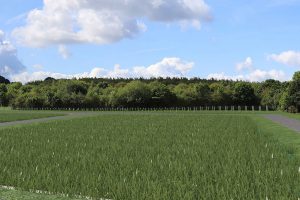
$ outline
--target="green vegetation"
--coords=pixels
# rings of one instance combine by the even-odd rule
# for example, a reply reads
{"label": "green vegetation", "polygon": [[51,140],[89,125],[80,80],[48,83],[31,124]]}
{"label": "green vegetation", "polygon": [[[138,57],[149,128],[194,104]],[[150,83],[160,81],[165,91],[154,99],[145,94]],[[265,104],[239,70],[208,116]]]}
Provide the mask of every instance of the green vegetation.
{"label": "green vegetation", "polygon": [[61,116],[65,115],[64,113],[60,112],[51,112],[33,111],[15,111],[3,109],[4,110],[0,109],[0,123],[3,122],[8,122],[26,120],[35,119],[51,117],[56,116]]}
{"label": "green vegetation", "polygon": [[0,199],[3,200],[82,200],[84,199],[75,198],[63,197],[59,195],[55,195],[39,194],[31,192],[20,191],[16,190],[2,189],[0,187]]}
{"label": "green vegetation", "polygon": [[298,113],[299,114],[291,113],[281,113],[281,114],[286,116],[290,118],[297,119],[299,119],[300,121],[300,114]]}
{"label": "green vegetation", "polygon": [[[267,135],[270,139],[278,141],[278,144],[280,144],[289,148],[290,148],[289,153],[290,154],[294,154],[298,156],[300,159],[300,134],[298,134],[294,131],[277,123],[271,121],[259,115],[251,115],[251,118],[254,120],[258,127],[259,131]],[[300,117],[297,118],[295,114],[283,113],[281,113],[281,114],[290,118],[300,119]]]}
{"label": "green vegetation", "polygon": [[295,73],[293,77],[293,79],[290,83],[289,87],[288,87],[286,92],[283,95],[281,100],[283,109],[288,110],[288,111],[293,113],[300,112],[300,71],[296,73]]}
{"label": "green vegetation", "polygon": [[145,107],[149,108],[170,107],[218,106],[267,106],[275,110],[281,108],[287,110],[290,106],[290,102],[283,98],[284,94],[288,94],[289,82],[281,82],[273,80],[268,80],[261,83],[254,83],[224,80],[220,81],[216,80],[208,80],[196,78],[191,79],[183,78],[176,78],[130,79],[107,79],[101,78],[97,79],[63,80],[56,80],[48,77],[45,81],[34,82],[23,85],[20,83],[0,84],[0,105],[9,106],[16,108],[47,108],[51,109],[58,108],[112,108],[124,107],[128,108]]}
{"label": "green vegetation", "polygon": [[8,84],[11,82],[9,80],[2,76],[0,76],[0,85],[1,83]]}
{"label": "green vegetation", "polygon": [[266,130],[253,116],[221,114],[194,112],[117,112],[115,113],[104,113],[100,116],[45,123],[20,127],[0,129],[0,185],[14,186],[23,190],[39,190],[58,193],[113,199],[253,199],[296,199],[300,197],[299,161],[298,157],[294,156],[295,149],[280,143],[276,137],[271,137],[273,130]]}

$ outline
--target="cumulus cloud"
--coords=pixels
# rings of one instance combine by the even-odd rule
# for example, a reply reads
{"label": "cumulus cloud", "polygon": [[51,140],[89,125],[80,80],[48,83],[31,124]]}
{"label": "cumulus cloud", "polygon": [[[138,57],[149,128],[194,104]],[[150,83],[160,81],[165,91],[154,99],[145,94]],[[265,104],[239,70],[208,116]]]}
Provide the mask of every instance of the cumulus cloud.
{"label": "cumulus cloud", "polygon": [[273,70],[264,70],[258,69],[254,67],[252,58],[248,57],[244,62],[241,62],[236,65],[237,72],[238,70],[240,74],[234,75],[228,75],[224,73],[225,72],[219,73],[209,74],[207,78],[209,79],[226,80],[243,80],[247,81],[256,82],[263,81],[269,79],[273,79],[277,80],[284,81],[288,80],[288,78],[284,72],[285,71],[272,69]]}
{"label": "cumulus cloud", "polygon": [[194,64],[193,62],[187,62],[175,57],[171,58],[165,58],[161,61],[155,64],[151,65],[147,67],[142,66],[138,67],[134,67],[129,69],[122,69],[117,63],[113,70],[107,70],[103,68],[95,68],[88,72],[81,73],[77,74],[68,74],[56,73],[40,71],[31,73],[25,72],[13,75],[11,78],[14,81],[20,82],[24,83],[32,81],[43,80],[48,77],[52,77],[58,79],[85,78],[89,77],[94,78],[94,77],[98,78],[102,77],[107,78],[138,78],[142,77],[146,78],[155,77],[183,77],[187,75],[189,71],[193,68]]}
{"label": "cumulus cloud", "polygon": [[267,57],[269,58],[269,59],[274,61],[288,66],[299,67],[300,67],[300,52],[292,51],[287,51],[279,54],[273,54]]}
{"label": "cumulus cloud", "polygon": [[190,25],[199,28],[203,21],[209,21],[211,17],[210,7],[202,0],[116,0],[61,0],[57,1],[49,0],[44,0],[44,5],[42,9],[35,9],[30,12],[27,17],[27,22],[25,26],[16,28],[12,33],[19,41],[25,45],[33,47],[42,47],[55,44],[84,43],[106,44],[116,42],[125,38],[131,38],[146,30],[146,25],[140,20],[145,19],[157,22],[162,22],[167,24],[174,23],[178,23],[185,26]]}
{"label": "cumulus cloud", "polygon": [[236,69],[239,71],[246,70],[244,69],[248,70],[251,70],[253,67],[253,61],[251,57],[247,57],[245,61],[241,62],[236,65]]}
{"label": "cumulus cloud", "polygon": [[0,31],[0,41],[2,42],[4,39],[5,34],[1,29]]}
{"label": "cumulus cloud", "polygon": [[10,42],[5,40],[5,36],[4,32],[0,30],[0,75],[7,77],[8,77],[12,74],[20,73],[21,72],[25,70],[25,66],[22,64],[17,55],[17,50]]}
{"label": "cumulus cloud", "polygon": [[133,71],[136,76],[149,77],[147,78],[154,77],[182,77],[186,76],[189,71],[194,67],[194,63],[192,62],[187,62],[183,61],[179,58],[166,58],[161,61],[161,62],[151,65],[148,67],[135,67]]}
{"label": "cumulus cloud", "polygon": [[233,76],[227,75],[223,72],[221,73],[213,73],[208,75],[207,78],[209,79],[224,80],[244,80],[244,76],[243,75],[239,75]]}
{"label": "cumulus cloud", "polygon": [[207,77],[209,79],[226,80],[241,80],[254,82],[258,82],[263,81],[269,79],[273,79],[281,81],[285,81],[289,79],[287,78],[286,74],[283,71],[279,70],[263,70],[258,69],[251,71],[252,72],[246,74],[232,75],[226,75],[224,72],[222,73],[209,74]]}
{"label": "cumulus cloud", "polygon": [[267,79],[273,79],[282,81],[286,81],[287,79],[285,72],[284,72],[281,70],[264,70],[256,69],[249,74],[245,76],[246,80],[257,82],[255,81],[263,81]]}
{"label": "cumulus cloud", "polygon": [[58,51],[59,53],[62,57],[62,58],[67,59],[71,56],[71,54],[67,47],[64,45],[59,45]]}

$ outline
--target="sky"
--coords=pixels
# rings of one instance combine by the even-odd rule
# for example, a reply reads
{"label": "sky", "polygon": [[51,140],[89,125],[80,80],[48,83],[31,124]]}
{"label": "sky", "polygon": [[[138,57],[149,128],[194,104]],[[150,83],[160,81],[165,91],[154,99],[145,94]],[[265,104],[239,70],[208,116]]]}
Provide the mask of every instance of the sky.
{"label": "sky", "polygon": [[48,0],[12,0],[3,2],[0,8],[0,75],[7,77],[12,81],[19,81],[24,83],[36,80],[42,80],[50,76],[56,78],[109,77],[126,77],[130,78],[137,77],[192,77],[257,81],[263,81],[267,79],[274,79],[282,81],[290,80],[294,72],[300,70],[300,23],[300,0],[187,0],[62,0],[58,1]]}

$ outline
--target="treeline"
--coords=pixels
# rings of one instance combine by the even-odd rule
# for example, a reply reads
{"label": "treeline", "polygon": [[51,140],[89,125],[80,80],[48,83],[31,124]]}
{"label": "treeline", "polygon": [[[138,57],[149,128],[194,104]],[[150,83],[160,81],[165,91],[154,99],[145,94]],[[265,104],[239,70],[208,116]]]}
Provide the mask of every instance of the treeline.
{"label": "treeline", "polygon": [[272,109],[294,112],[300,111],[300,72],[296,72],[294,76],[293,80],[289,82],[282,82],[274,80],[267,80],[260,83],[225,80],[203,79],[195,78],[191,79],[183,78],[163,78],[141,79],[121,79],[89,78],[68,80],[64,79],[56,80],[50,77],[43,81],[31,82],[24,85],[20,83],[11,83],[5,78],[0,76],[0,106],[11,106],[15,108],[74,108],[78,109],[85,108],[89,109],[96,108],[134,108],[141,107],[145,108],[176,107],[217,106],[267,106]]}

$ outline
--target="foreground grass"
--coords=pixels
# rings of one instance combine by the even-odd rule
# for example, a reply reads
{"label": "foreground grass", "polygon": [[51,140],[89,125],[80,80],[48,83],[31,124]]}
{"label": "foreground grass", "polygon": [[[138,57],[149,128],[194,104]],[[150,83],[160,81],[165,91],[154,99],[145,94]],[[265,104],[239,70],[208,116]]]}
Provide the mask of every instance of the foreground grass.
{"label": "foreground grass", "polygon": [[0,123],[3,122],[8,122],[17,121],[34,119],[51,117],[56,116],[61,116],[66,115],[62,112],[52,112],[34,111],[18,111],[6,109],[0,109]]}
{"label": "foreground grass", "polygon": [[3,200],[84,200],[82,199],[73,198],[58,196],[60,195],[54,195],[38,194],[29,192],[14,190],[1,189],[0,187],[0,199]]}
{"label": "foreground grass", "polygon": [[[294,154],[300,158],[300,134],[292,130],[287,127],[281,125],[263,117],[258,115],[253,115],[250,117],[254,120],[257,125],[259,133],[266,134],[269,138],[270,140],[274,140],[278,142],[278,144],[285,146],[289,148],[289,154]],[[291,115],[282,114],[288,117]]]}
{"label": "foreground grass", "polygon": [[75,195],[114,199],[254,199],[296,199],[300,197],[299,161],[293,154],[293,149],[280,144],[278,140],[270,139],[270,133],[259,128],[251,117],[236,115],[210,115],[192,114],[187,112],[174,114],[126,114],[116,113],[82,119],[77,119],[13,128],[7,128],[0,130],[0,185],[14,186],[26,190],[38,190]]}
{"label": "foreground grass", "polygon": [[287,117],[300,120],[300,114],[298,113],[296,114],[283,112],[281,114]]}

